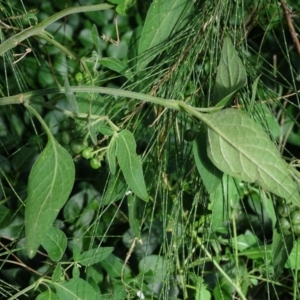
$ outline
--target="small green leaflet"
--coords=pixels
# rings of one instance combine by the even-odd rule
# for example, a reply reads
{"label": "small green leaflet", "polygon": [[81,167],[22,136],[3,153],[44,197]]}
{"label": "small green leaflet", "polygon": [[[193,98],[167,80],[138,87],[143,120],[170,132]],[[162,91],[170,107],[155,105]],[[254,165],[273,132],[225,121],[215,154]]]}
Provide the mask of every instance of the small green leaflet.
{"label": "small green leaflet", "polygon": [[78,113],[79,111],[79,109],[77,101],[75,96],[71,89],[69,83],[67,75],[65,78],[65,82],[64,84],[66,97],[68,101],[72,108],[72,110],[74,113]]}
{"label": "small green leaflet", "polygon": [[84,266],[89,266],[99,262],[105,259],[113,252],[114,248],[112,247],[101,247],[97,248],[94,248],[80,254],[79,258],[76,262]]}
{"label": "small green leaflet", "polygon": [[75,169],[72,157],[64,148],[60,146],[52,136],[48,136],[48,143],[43,151],[35,162],[29,175],[28,190],[28,197],[26,201],[25,218],[25,226],[26,248],[29,258],[34,257],[44,238],[47,234],[61,209],[69,197],[75,178]]}
{"label": "small green leaflet", "polygon": [[256,122],[243,112],[233,109],[226,109],[216,113],[203,115],[202,119],[208,126],[208,139],[207,152],[208,156],[215,166],[228,175],[235,177],[247,182],[256,182],[262,187],[280,197],[284,198],[289,202],[291,202],[297,206],[300,206],[300,198],[297,185],[292,178],[287,164],[281,157],[280,153],[269,137]]}
{"label": "small green leaflet", "polygon": [[132,72],[129,69],[126,63],[116,58],[110,57],[104,57],[99,59],[99,63],[105,67],[118,73],[124,76],[129,80],[132,80],[133,76]]}
{"label": "small green leaflet", "polygon": [[95,24],[94,23],[91,31],[91,37],[92,41],[96,48],[97,53],[98,57],[101,53],[100,44],[100,40],[97,28]]}
{"label": "small green leaflet", "polygon": [[148,201],[149,198],[146,187],[141,163],[139,158],[136,153],[136,143],[133,134],[129,131],[125,129],[120,132],[116,137],[116,154],[120,168],[121,168],[123,175],[127,183],[134,193],[140,198],[145,201]]}
{"label": "small green leaflet", "polygon": [[107,160],[111,174],[114,175],[116,171],[116,141],[115,137],[112,137],[111,141],[110,141],[106,155]]}
{"label": "small green leaflet", "polygon": [[127,196],[128,209],[129,221],[130,227],[132,231],[136,237],[140,238],[141,232],[140,227],[141,229],[141,223],[138,217],[137,218],[138,204],[138,200],[136,196],[132,194],[131,194]]}
{"label": "small green leaflet", "polygon": [[285,265],[288,259],[293,248],[294,241],[293,239],[293,235],[284,235],[280,233],[279,233],[274,228],[273,233],[272,254],[272,260],[274,267],[274,280],[278,280],[279,277],[282,273]]}
{"label": "small green leaflet", "polygon": [[45,237],[42,242],[43,247],[47,252],[52,261],[59,261],[65,252],[67,245],[67,238],[64,232],[57,228],[53,227],[51,227],[49,231],[47,233]]}
{"label": "small green leaflet", "polygon": [[241,88],[246,85],[247,81],[247,76],[245,68],[234,47],[229,37],[225,37],[223,45],[221,55],[220,63],[219,63],[214,91],[216,107],[224,107],[227,103],[232,97],[234,93],[238,91]]}

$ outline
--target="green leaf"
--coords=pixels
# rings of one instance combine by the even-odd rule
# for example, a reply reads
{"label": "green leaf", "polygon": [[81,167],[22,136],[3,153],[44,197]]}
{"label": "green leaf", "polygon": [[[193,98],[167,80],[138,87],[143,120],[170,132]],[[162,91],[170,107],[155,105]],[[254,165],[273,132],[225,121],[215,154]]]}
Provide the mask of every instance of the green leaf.
{"label": "green leaf", "polygon": [[272,255],[272,259],[274,267],[274,280],[278,280],[279,276],[280,276],[287,261],[292,250],[294,241],[292,235],[283,235],[277,232],[277,230],[273,230],[273,234]]}
{"label": "green leaf", "polygon": [[43,247],[47,252],[50,258],[54,261],[59,261],[64,253],[66,249],[67,245],[67,238],[64,232],[63,232],[57,228],[53,227],[51,227],[48,231],[46,235],[41,244]]}
{"label": "green leaf", "polygon": [[145,201],[148,201],[149,197],[147,192],[143,174],[142,166],[140,161],[136,153],[136,145],[134,137],[132,133],[127,130],[122,130],[116,138],[116,151],[117,159],[125,179],[127,183],[134,193],[140,198]]}
{"label": "green leaf", "polygon": [[193,142],[193,153],[196,165],[204,185],[208,193],[213,193],[217,188],[221,182],[223,174],[211,161],[207,156],[206,147],[206,133],[203,131],[201,131]]}
{"label": "green leaf", "polygon": [[26,248],[29,257],[33,258],[44,238],[50,229],[59,212],[69,197],[75,178],[75,170],[73,160],[69,153],[65,149],[59,145],[53,137],[49,138],[48,143],[43,151],[35,162],[29,175],[28,190],[28,197],[26,202],[25,217],[25,226]]}
{"label": "green leaf", "polygon": [[85,266],[89,266],[93,264],[97,263],[105,259],[106,258],[113,252],[114,248],[112,247],[98,247],[100,248],[91,249],[87,251],[82,253],[79,258],[77,262],[78,263]]}
{"label": "green leaf", "polygon": [[5,206],[0,204],[0,229],[7,227],[12,221],[13,219],[13,213]]}
{"label": "green leaf", "polygon": [[40,294],[36,297],[36,300],[60,300],[60,298],[50,289],[48,289],[48,290]]}
{"label": "green leaf", "polygon": [[258,84],[260,80],[260,76],[256,78],[252,85],[251,92],[251,99],[250,104],[248,108],[248,112],[251,113],[252,113],[253,107],[255,103],[255,99],[257,95],[257,90]]}
{"label": "green leaf", "polygon": [[175,26],[178,25],[179,18],[184,18],[184,14],[187,14],[191,10],[192,4],[190,0],[176,0],[170,1],[162,0],[158,0],[152,2],[148,11],[144,26],[142,32],[139,43],[138,52],[139,55],[144,54],[149,50],[152,52],[141,56],[138,61],[137,68],[139,70],[143,69],[148,63],[158,55],[160,51],[153,51],[154,47],[160,44],[167,39],[174,30]]}
{"label": "green leaf", "polygon": [[71,89],[69,83],[67,75],[65,78],[64,88],[65,86],[65,93],[66,97],[72,108],[72,111],[75,113],[79,113],[79,109],[77,101],[75,96]]}
{"label": "green leaf", "polygon": [[139,263],[139,269],[141,273],[145,274],[151,271],[152,273],[151,279],[146,279],[144,280],[152,283],[163,282],[166,280],[166,278],[170,268],[168,261],[164,258],[160,256],[156,255],[151,255],[144,257]]}
{"label": "green leaf", "polygon": [[117,174],[113,175],[111,175],[109,179],[108,186],[102,199],[101,205],[108,205],[121,199],[124,197],[128,187],[127,186],[123,177],[120,170]]}
{"label": "green leaf", "polygon": [[101,52],[100,45],[100,40],[98,32],[97,27],[94,23],[91,31],[91,37],[92,41],[96,48],[97,54],[99,56]]}
{"label": "green leaf", "polygon": [[197,280],[196,293],[195,300],[203,300],[201,299],[209,300],[211,299],[211,295],[208,289],[207,288],[207,284],[206,286],[205,282],[202,277],[198,277]]}
{"label": "green leaf", "polygon": [[287,163],[281,157],[280,153],[267,134],[262,129],[262,128],[243,112],[233,109],[226,109],[210,115],[206,114],[203,118],[208,126],[208,141],[207,150],[208,156],[218,169],[229,175],[240,179],[247,182],[255,182],[265,189],[284,199],[300,207],[300,199],[297,185],[293,180],[290,174]]}
{"label": "green leaf", "polygon": [[133,76],[126,63],[116,58],[110,57],[107,57],[99,59],[99,63],[105,67],[118,73],[124,76],[129,80],[131,80]]}
{"label": "green leaf", "polygon": [[100,299],[99,296],[88,282],[80,278],[76,278],[78,279],[70,279],[69,281],[60,283],[52,283],[55,287],[58,295],[60,299],[69,300],[95,300]]}
{"label": "green leaf", "polygon": [[132,231],[136,237],[140,238],[140,227],[141,227],[139,219],[137,218],[138,200],[136,196],[132,194],[131,194],[127,196],[128,208],[129,221],[130,227]]}
{"label": "green leaf", "polygon": [[106,155],[106,156],[108,163],[111,174],[113,174],[114,175],[116,171],[116,144],[115,137],[112,137],[111,141],[110,141]]}
{"label": "green leaf", "polygon": [[[217,74],[215,86],[214,88],[215,102],[216,103],[222,101],[222,104],[221,106],[225,106],[228,101],[231,99],[226,96],[232,95],[236,92],[241,88],[246,85],[247,80],[247,76],[245,68],[234,47],[229,37],[225,37],[223,45],[221,54],[220,65],[219,63]],[[227,98],[225,102],[221,99]],[[215,106],[220,106],[219,103]]]}
{"label": "green leaf", "polygon": [[123,277],[125,278],[130,276],[131,274],[131,272],[128,266],[126,265],[124,269],[124,262],[119,259],[119,258],[112,254],[110,254],[107,258],[101,261],[100,264],[106,271],[110,277],[114,278],[119,277],[121,277],[122,273],[122,269],[123,271]]}
{"label": "green leaf", "polygon": [[295,242],[291,252],[285,265],[285,268],[287,268],[295,270],[299,270],[300,268],[300,241],[298,238],[296,242]]}
{"label": "green leaf", "polygon": [[61,263],[58,263],[53,272],[52,276],[51,280],[52,278],[52,281],[61,281],[61,280],[63,276],[63,269],[61,265]]}

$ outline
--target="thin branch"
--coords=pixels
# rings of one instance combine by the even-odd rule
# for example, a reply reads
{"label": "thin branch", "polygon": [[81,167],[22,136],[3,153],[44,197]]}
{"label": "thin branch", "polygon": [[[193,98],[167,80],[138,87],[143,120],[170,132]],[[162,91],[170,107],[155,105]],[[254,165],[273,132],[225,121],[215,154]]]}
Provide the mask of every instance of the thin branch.
{"label": "thin branch", "polygon": [[300,43],[298,37],[298,35],[295,30],[292,19],[292,14],[290,10],[287,5],[285,0],[281,0],[281,5],[284,12],[285,18],[292,38],[297,51],[300,58]]}

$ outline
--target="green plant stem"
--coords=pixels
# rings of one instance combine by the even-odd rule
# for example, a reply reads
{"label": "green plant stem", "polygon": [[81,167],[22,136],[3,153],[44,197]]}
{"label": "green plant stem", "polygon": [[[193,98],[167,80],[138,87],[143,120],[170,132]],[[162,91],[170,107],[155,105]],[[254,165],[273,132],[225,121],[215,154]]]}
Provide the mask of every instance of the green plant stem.
{"label": "green plant stem", "polygon": [[[122,97],[131,98],[139,100],[144,101],[163,106],[167,108],[179,111],[183,110],[195,117],[204,120],[202,114],[197,111],[206,112],[212,112],[220,110],[220,108],[196,108],[189,105],[179,100],[169,99],[164,99],[140,93],[119,89],[103,87],[79,86],[70,86],[70,90],[75,93],[80,92],[85,92],[107,94],[109,95]],[[53,94],[58,94],[65,93],[65,87],[58,87],[56,88],[52,88],[40,90],[33,91],[12,96],[0,98],[0,106],[5,105],[17,104],[28,103],[42,104],[42,102],[34,100],[37,96],[43,96]]]}
{"label": "green plant stem", "polygon": [[247,299],[240,288],[240,286],[234,282],[233,281],[221,267],[213,258],[209,251],[206,248],[201,241],[202,240],[198,237],[196,232],[193,233],[193,234],[196,239],[197,243],[205,253],[206,255],[222,275],[235,289],[241,300],[247,300]]}
{"label": "green plant stem", "polygon": [[44,37],[45,32],[44,31],[45,28],[54,22],[68,15],[76,13],[104,10],[113,8],[115,6],[108,4],[97,4],[99,5],[80,6],[67,8],[53,15],[34,26],[32,26],[23,30],[17,34],[8,39],[0,45],[0,57],[5,53],[19,44],[26,39],[35,35],[39,36]]}
{"label": "green plant stem", "polygon": [[54,46],[59,49],[64,53],[66,54],[69,59],[73,59],[79,61],[80,61],[80,58],[74,53],[64,46],[58,42],[47,33],[45,31],[44,33],[37,35],[47,41]]}
{"label": "green plant stem", "polygon": [[46,132],[49,139],[53,139],[53,135],[52,135],[51,131],[43,119],[37,111],[32,107],[28,104],[24,103],[26,104],[24,104],[27,109],[33,114],[35,115],[35,116],[39,121]]}

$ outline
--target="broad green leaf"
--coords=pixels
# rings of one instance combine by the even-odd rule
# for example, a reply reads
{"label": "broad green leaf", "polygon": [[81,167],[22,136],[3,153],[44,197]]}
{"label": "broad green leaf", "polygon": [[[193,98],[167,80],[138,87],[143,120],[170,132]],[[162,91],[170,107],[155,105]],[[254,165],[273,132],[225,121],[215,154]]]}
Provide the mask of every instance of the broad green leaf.
{"label": "broad green leaf", "polygon": [[128,208],[129,224],[132,231],[136,237],[140,238],[140,226],[141,228],[140,222],[137,216],[138,202],[136,195],[130,194],[127,198]]}
{"label": "broad green leaf", "polygon": [[105,259],[106,258],[113,252],[114,248],[112,247],[98,247],[100,248],[91,249],[87,251],[82,253],[79,258],[76,262],[82,264],[80,265],[89,266],[99,262]]}
{"label": "broad green leaf", "polygon": [[133,134],[127,130],[122,130],[116,138],[116,151],[117,159],[125,179],[127,183],[134,193],[140,198],[147,202],[149,197],[147,192],[143,174],[142,166],[140,161],[136,153],[136,143]]}
{"label": "broad green leaf", "polygon": [[50,258],[54,261],[59,261],[64,253],[66,249],[67,245],[67,238],[64,232],[63,232],[57,228],[53,227],[51,227],[48,231],[41,244],[43,247],[47,252]]}
{"label": "broad green leaf", "polygon": [[78,279],[70,279],[69,281],[60,283],[54,282],[56,283],[52,283],[55,287],[58,295],[60,299],[69,300],[94,300],[101,299],[99,294],[98,296],[97,294],[90,284],[84,280],[80,278],[76,278]]}
{"label": "broad green leaf", "polygon": [[207,155],[206,148],[206,133],[203,131],[201,131],[193,142],[193,153],[196,165],[204,185],[208,193],[213,193],[222,181],[222,173],[209,159]]}
{"label": "broad green leaf", "polygon": [[77,101],[75,96],[71,89],[69,83],[67,75],[65,78],[64,88],[65,86],[65,93],[66,97],[72,108],[72,111],[75,113],[79,113],[79,109]]}
{"label": "broad green leaf", "polygon": [[218,169],[229,175],[240,179],[247,182],[255,182],[263,188],[288,201],[300,207],[300,199],[297,185],[293,180],[288,169],[288,165],[281,157],[280,153],[267,134],[262,129],[262,128],[243,112],[233,109],[226,109],[213,114],[209,114],[204,115],[203,119],[208,126],[208,141],[207,150],[208,156]]}
{"label": "broad green leaf", "polygon": [[162,0],[157,0],[152,2],[148,11],[147,15],[140,39],[139,43],[138,52],[139,55],[144,54],[149,50],[152,52],[141,56],[138,61],[137,68],[139,70],[143,69],[154,57],[158,55],[160,51],[153,51],[154,47],[160,44],[167,39],[174,30],[175,26],[179,24],[178,20],[184,18],[184,15],[190,12],[193,3],[189,0],[174,0],[170,1]]}
{"label": "broad green leaf", "polygon": [[[219,101],[223,101],[221,106],[225,106],[231,97],[227,98],[231,94],[232,95],[236,92],[241,88],[246,85],[247,80],[247,76],[245,68],[234,47],[229,37],[225,37],[222,49],[220,62],[218,67],[216,81],[214,89],[215,101],[217,107],[220,106]],[[222,99],[226,98],[225,103]]]}
{"label": "broad green leaf", "polygon": [[124,76],[129,80],[131,80],[133,76],[126,63],[116,58],[110,57],[104,57],[106,58],[101,58],[99,59],[99,63],[105,67],[118,73]]}
{"label": "broad green leaf", "polygon": [[119,277],[121,277],[123,271],[123,277],[125,278],[130,276],[131,275],[131,271],[127,265],[126,264],[124,268],[124,262],[119,259],[119,258],[112,254],[110,254],[107,258],[101,261],[100,264],[106,271],[110,277],[114,278]]}
{"label": "broad green leaf", "polygon": [[48,289],[48,290],[38,295],[35,300],[60,300],[60,298],[50,289]]}
{"label": "broad green leaf", "polygon": [[277,230],[273,230],[273,234],[272,253],[272,259],[274,267],[274,280],[277,280],[281,274],[286,263],[293,248],[293,246],[294,240],[292,235],[283,235],[277,232]]}
{"label": "broad green leaf", "polygon": [[116,171],[116,144],[115,137],[112,137],[111,141],[110,141],[106,155],[107,160],[111,174],[114,175]]}
{"label": "broad green leaf", "polygon": [[69,153],[65,149],[59,145],[53,137],[49,137],[48,143],[43,151],[35,162],[29,175],[28,188],[28,196],[26,201],[25,218],[25,226],[26,248],[29,258],[34,257],[44,238],[50,229],[59,212],[69,197],[75,178],[75,170],[73,160]]}

